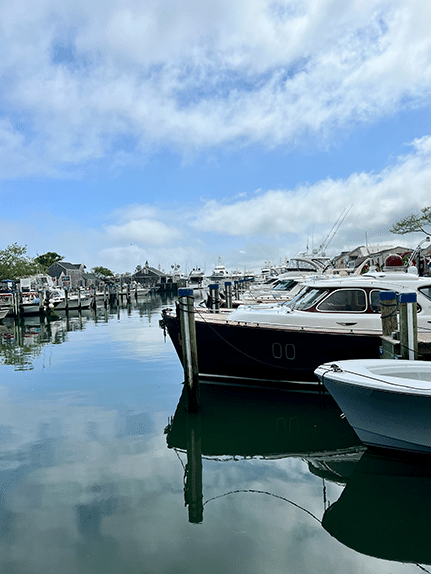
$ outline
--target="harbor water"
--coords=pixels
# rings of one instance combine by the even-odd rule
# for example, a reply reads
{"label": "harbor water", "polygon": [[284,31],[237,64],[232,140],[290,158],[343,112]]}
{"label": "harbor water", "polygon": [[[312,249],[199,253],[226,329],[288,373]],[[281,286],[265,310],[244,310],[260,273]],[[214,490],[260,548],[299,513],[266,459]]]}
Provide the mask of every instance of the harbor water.
{"label": "harbor water", "polygon": [[0,572],[7,574],[221,574],[397,573],[431,572],[431,552],[429,548],[429,519],[431,508],[431,466],[429,458],[399,456],[365,450],[328,394],[240,388],[201,383],[201,411],[197,414],[188,414],[183,393],[183,370],[170,340],[159,326],[160,309],[174,302],[149,295],[128,307],[59,315],[52,320],[28,318],[23,322],[6,321],[0,325]]}

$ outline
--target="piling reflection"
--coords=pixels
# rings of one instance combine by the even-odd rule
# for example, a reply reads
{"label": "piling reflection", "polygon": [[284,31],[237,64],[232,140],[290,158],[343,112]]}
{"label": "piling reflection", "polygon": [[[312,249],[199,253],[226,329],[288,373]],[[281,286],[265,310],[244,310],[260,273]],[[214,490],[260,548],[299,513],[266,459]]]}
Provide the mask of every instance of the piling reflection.
{"label": "piling reflection", "polygon": [[420,564],[431,564],[431,556],[429,519],[431,514],[431,457],[427,455],[407,455],[367,450],[354,469],[339,499],[326,510],[322,522],[323,528],[345,545],[363,554],[392,561]]}
{"label": "piling reflection", "polygon": [[202,501],[202,457],[269,458],[299,457],[307,461],[315,474],[323,472],[340,482],[348,475],[364,449],[352,428],[342,416],[338,406],[330,396],[317,393],[289,392],[274,390],[249,389],[207,383],[201,385],[201,408],[198,414],[189,413],[187,409],[187,394],[184,389],[171,424],[166,429],[168,447],[187,452],[187,465],[185,471],[185,502],[189,510],[189,521],[198,522],[203,520]]}
{"label": "piling reflection", "polygon": [[[187,412],[187,394],[183,391],[174,416],[166,429],[168,448],[187,452],[187,464],[185,468],[184,498],[188,511],[189,522],[198,523],[203,521],[204,497],[202,478],[202,459],[209,458],[223,461],[226,457],[275,459],[294,456],[306,462],[310,472],[326,481],[331,481],[345,486],[338,500],[329,506],[324,500],[324,511],[321,523],[324,529],[344,545],[362,554],[386,560],[418,564],[431,564],[431,552],[428,523],[431,512],[431,457],[381,451],[370,451],[363,446],[331,397],[327,394],[272,391],[205,384],[201,384],[201,410],[197,415]],[[281,496],[272,495],[290,502]]]}

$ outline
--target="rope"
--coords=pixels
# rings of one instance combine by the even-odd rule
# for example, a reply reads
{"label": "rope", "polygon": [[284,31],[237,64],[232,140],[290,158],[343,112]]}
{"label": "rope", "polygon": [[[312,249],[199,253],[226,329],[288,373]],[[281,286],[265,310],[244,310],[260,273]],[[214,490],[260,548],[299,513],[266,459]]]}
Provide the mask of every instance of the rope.
{"label": "rope", "polygon": [[322,382],[324,385],[324,378],[328,372],[341,372],[362,377],[370,380],[400,388],[405,388],[419,390],[424,390],[420,387],[414,387],[410,385],[408,386],[385,380],[362,373],[341,369],[336,363],[333,363],[330,368],[325,371],[322,376]]}
{"label": "rope", "polygon": [[311,512],[305,508],[290,500],[284,497],[266,491],[250,489],[238,489],[234,490],[228,492],[211,498],[204,502],[203,505],[204,506],[209,502],[218,499],[222,498],[231,494],[242,493],[247,493],[264,494],[284,501],[303,511],[314,519],[321,525],[321,520],[317,517]]}

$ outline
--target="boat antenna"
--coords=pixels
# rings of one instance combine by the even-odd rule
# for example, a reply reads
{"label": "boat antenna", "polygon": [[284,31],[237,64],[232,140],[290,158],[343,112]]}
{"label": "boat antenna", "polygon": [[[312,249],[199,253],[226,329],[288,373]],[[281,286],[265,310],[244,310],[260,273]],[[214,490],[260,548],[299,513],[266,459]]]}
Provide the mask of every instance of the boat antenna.
{"label": "boat antenna", "polygon": [[353,204],[349,207],[344,209],[344,210],[340,215],[332,227],[325,239],[322,243],[319,248],[319,253],[327,248],[343,222],[353,206]]}

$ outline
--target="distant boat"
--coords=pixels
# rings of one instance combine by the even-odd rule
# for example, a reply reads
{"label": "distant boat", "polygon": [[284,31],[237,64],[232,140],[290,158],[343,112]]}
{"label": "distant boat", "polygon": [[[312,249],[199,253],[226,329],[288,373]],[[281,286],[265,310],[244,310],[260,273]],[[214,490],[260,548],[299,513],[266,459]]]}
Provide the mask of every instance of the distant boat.
{"label": "distant boat", "polygon": [[219,256],[218,263],[214,268],[209,278],[213,281],[219,281],[224,279],[226,280],[230,279],[230,274],[227,270],[220,257]]}
{"label": "distant boat", "polygon": [[190,272],[188,278],[189,284],[192,286],[198,286],[202,284],[205,274],[205,272],[199,267],[194,267]]}
{"label": "distant boat", "polygon": [[39,314],[41,310],[40,301],[40,296],[39,292],[30,291],[28,292],[21,292],[20,314],[25,315]]}
{"label": "distant boat", "polygon": [[4,292],[6,293],[0,293],[0,320],[1,320],[7,316],[12,310],[13,304],[13,294],[9,292]]}
{"label": "distant boat", "polygon": [[315,373],[338,404],[349,422],[363,443],[370,446],[387,448],[420,453],[431,453],[431,362],[425,361],[382,359],[370,360],[360,359],[352,361],[337,361],[319,366]]}
{"label": "distant boat", "polygon": [[73,292],[67,294],[67,305],[66,302],[66,294],[64,290],[59,290],[52,293],[49,300],[53,306],[55,310],[64,310],[67,308],[71,310],[74,309],[87,309],[91,306],[92,300],[92,296],[88,294],[83,293]]}

